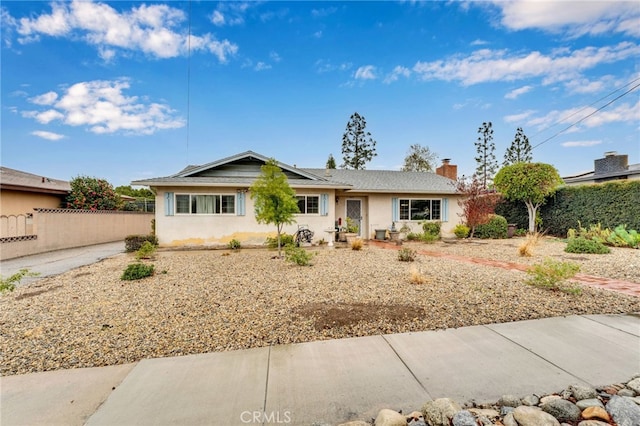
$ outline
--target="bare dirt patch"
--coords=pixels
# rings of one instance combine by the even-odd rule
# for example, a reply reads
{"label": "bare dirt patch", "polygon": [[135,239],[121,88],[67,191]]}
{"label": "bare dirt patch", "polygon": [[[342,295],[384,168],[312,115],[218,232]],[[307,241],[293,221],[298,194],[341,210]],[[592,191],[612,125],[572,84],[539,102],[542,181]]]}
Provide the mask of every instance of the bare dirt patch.
{"label": "bare dirt patch", "polygon": [[304,318],[313,319],[315,329],[320,331],[337,327],[350,326],[362,321],[373,321],[384,320],[392,323],[420,318],[425,313],[422,308],[410,305],[396,304],[383,305],[377,304],[353,303],[313,303],[302,306],[295,312]]}

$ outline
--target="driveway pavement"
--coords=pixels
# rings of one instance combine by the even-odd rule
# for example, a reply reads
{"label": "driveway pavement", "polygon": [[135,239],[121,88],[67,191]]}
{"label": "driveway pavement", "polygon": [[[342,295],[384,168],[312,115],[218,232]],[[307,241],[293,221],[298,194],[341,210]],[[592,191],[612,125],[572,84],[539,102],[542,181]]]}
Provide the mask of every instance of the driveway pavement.
{"label": "driveway pavement", "polygon": [[31,271],[40,273],[39,277],[28,277],[22,279],[21,284],[29,283],[45,277],[61,274],[69,270],[94,263],[106,258],[125,253],[125,243],[121,241],[76,248],[60,250],[7,260],[0,262],[0,274],[5,278],[25,268]]}

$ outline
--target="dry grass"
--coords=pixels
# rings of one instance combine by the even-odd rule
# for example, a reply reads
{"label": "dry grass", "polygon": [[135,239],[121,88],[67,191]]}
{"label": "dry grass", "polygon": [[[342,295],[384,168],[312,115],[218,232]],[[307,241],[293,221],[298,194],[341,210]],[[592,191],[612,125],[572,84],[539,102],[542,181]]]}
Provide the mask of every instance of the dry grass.
{"label": "dry grass", "polygon": [[518,248],[518,254],[522,257],[532,257],[534,253],[534,248],[538,246],[543,235],[543,234],[537,232],[527,234],[525,239]]}
{"label": "dry grass", "polygon": [[428,279],[414,266],[412,266],[409,273],[409,282],[412,284],[420,285],[428,282]]}
{"label": "dry grass", "polygon": [[355,239],[351,244],[351,249],[357,251],[361,250],[363,247],[363,241],[360,239]]}

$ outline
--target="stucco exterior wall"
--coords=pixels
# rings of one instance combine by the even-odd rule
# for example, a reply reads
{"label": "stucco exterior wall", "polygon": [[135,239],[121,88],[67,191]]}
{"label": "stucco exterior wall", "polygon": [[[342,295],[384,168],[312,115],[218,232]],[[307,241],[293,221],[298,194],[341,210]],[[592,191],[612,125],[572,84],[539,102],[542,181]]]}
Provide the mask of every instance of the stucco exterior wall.
{"label": "stucco exterior wall", "polygon": [[52,209],[61,207],[62,200],[62,196],[58,196],[53,194],[44,194],[24,191],[6,190],[0,192],[1,203],[0,201],[0,214],[5,216],[29,213],[33,213],[34,208],[50,208]]}
{"label": "stucco exterior wall", "polygon": [[[156,231],[161,247],[213,247],[226,246],[231,240],[236,239],[246,246],[263,245],[267,237],[273,237],[277,234],[275,225],[256,223],[254,212],[254,204],[248,191],[245,195],[245,216],[234,214],[223,215],[193,214],[175,214],[171,216],[165,214],[165,193],[170,192],[184,194],[236,194],[236,188],[165,188],[158,190],[156,200]],[[313,195],[328,194],[328,215],[323,216],[318,214],[302,215],[295,215],[296,223],[284,226],[283,231],[291,235],[298,229],[298,225],[307,225],[314,233],[314,241],[328,240],[330,234],[323,231],[334,228],[335,201],[335,194],[333,190],[296,190],[297,195]]]}

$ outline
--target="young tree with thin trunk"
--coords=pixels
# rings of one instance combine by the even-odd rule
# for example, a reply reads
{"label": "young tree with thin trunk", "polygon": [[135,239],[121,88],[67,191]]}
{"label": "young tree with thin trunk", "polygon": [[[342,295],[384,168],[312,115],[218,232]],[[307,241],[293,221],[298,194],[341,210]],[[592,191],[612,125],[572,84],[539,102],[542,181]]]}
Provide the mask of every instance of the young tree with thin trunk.
{"label": "young tree with thin trunk", "polygon": [[255,210],[255,216],[258,223],[272,224],[276,226],[277,230],[278,252],[278,257],[281,257],[281,234],[283,225],[295,223],[294,215],[299,212],[297,201],[293,189],[289,186],[287,178],[280,168],[277,164],[276,160],[272,158],[266,164],[261,167],[261,173],[256,180],[250,187],[250,197],[254,200]]}
{"label": "young tree with thin trunk", "polygon": [[366,130],[366,121],[364,117],[355,112],[351,116],[342,139],[342,147],[343,161],[342,168],[351,169],[365,169],[365,164],[370,161],[373,157],[377,155],[376,150],[376,141],[371,137],[371,133]]}
{"label": "young tree with thin trunk", "polygon": [[404,160],[404,165],[402,168],[403,171],[433,172],[435,163],[437,160],[437,154],[433,153],[428,147],[424,147],[419,144],[414,144],[410,146],[409,151]]}
{"label": "young tree with thin trunk", "polygon": [[518,127],[514,139],[511,144],[506,150],[504,158],[503,166],[514,164],[520,162],[532,162],[532,149],[528,137],[524,134],[523,129]]}
{"label": "young tree with thin trunk", "polygon": [[554,194],[558,188],[563,182],[557,170],[551,165],[543,163],[527,163],[522,162],[503,167],[497,174],[494,181],[495,187],[506,199],[516,201],[521,201],[525,203],[528,212],[529,232],[531,233],[535,232],[535,221],[538,208],[545,202],[546,198]]}
{"label": "young tree with thin trunk", "polygon": [[497,193],[486,190],[476,175],[470,178],[462,177],[456,181],[456,192],[462,194],[463,198],[459,199],[458,204],[462,209],[466,225],[470,228],[470,238],[473,238],[476,227],[488,222],[491,215],[495,213],[495,208],[501,197]]}
{"label": "young tree with thin trunk", "polygon": [[478,156],[475,159],[478,165],[476,170],[476,174],[481,183],[483,188],[486,189],[492,181],[494,175],[498,169],[498,164],[495,155],[495,145],[493,142],[493,131],[491,122],[483,122],[481,127],[478,130],[479,136],[475,144]]}

